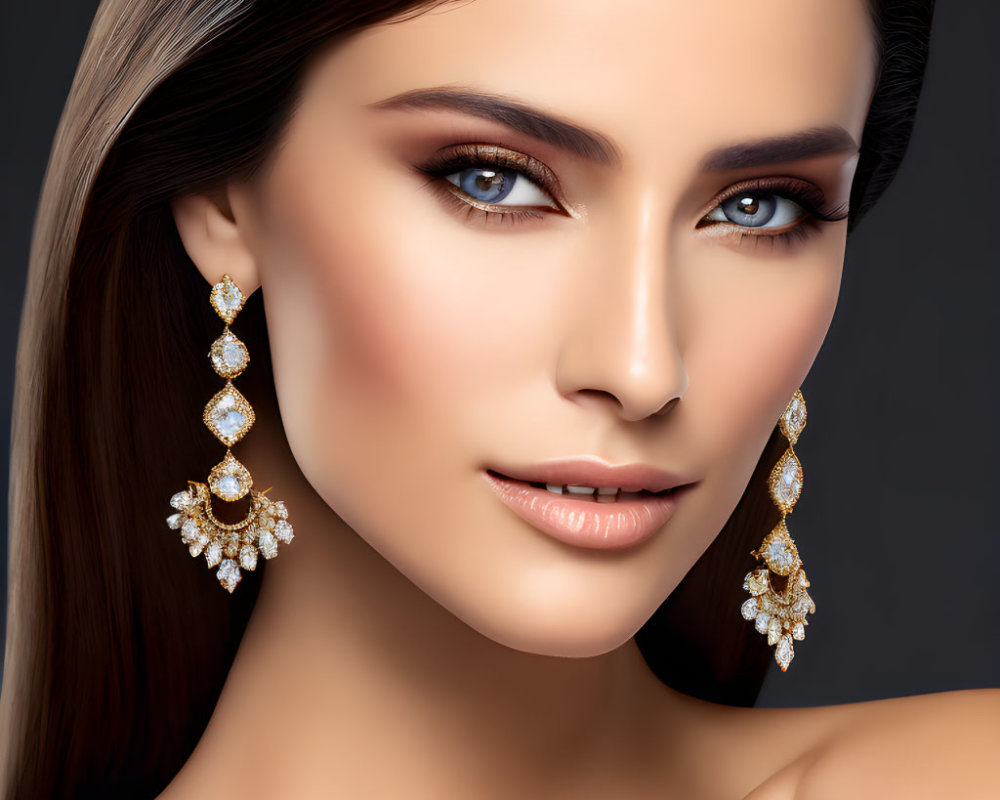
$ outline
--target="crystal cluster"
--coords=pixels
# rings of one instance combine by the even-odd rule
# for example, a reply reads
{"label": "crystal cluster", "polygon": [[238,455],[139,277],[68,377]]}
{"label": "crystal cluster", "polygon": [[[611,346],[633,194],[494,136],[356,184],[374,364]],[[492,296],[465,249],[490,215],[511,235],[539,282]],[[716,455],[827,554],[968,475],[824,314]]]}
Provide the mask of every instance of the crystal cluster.
{"label": "crystal cluster", "polygon": [[815,605],[807,590],[809,582],[804,571],[800,567],[789,581],[784,591],[777,591],[772,587],[768,570],[764,567],[758,567],[745,575],[743,587],[752,596],[741,605],[741,614],[745,620],[754,620],[756,630],[767,636],[769,645],[776,645],[775,658],[780,668],[785,672],[794,655],[792,640],[801,640],[805,638],[806,615],[815,611]]}
{"label": "crystal cluster", "polygon": [[[210,569],[217,567],[216,575],[221,585],[231,594],[241,579],[243,570],[255,570],[259,555],[269,560],[277,555],[279,543],[290,543],[294,535],[284,503],[268,499],[263,492],[252,491],[253,482],[248,470],[227,450],[225,458],[211,470],[207,484],[188,480],[189,488],[173,495],[169,503],[177,512],[167,518],[168,528],[181,531],[181,537],[193,558],[203,554]],[[255,414],[248,401],[232,384],[232,379],[243,373],[249,362],[247,347],[228,329],[245,302],[245,296],[227,274],[211,290],[210,303],[225,324],[223,332],[210,348],[209,357],[217,374],[226,379],[226,385],[210,399],[203,412],[203,421],[212,433],[228,448],[243,438],[254,424]],[[222,501],[233,502],[251,495],[251,511],[241,522],[234,524],[221,523],[214,515],[210,499],[213,494]]]}
{"label": "crystal cluster", "polygon": [[209,568],[218,567],[216,575],[221,585],[231,593],[242,578],[241,569],[251,571],[257,567],[258,554],[269,560],[278,554],[278,542],[288,544],[294,537],[293,527],[288,521],[287,509],[282,501],[272,501],[261,492],[253,492],[251,512],[244,521],[235,525],[226,525],[217,520],[211,510],[209,489],[205,484],[189,481],[189,489],[173,494],[169,503],[177,512],[167,518],[168,528],[181,531],[181,539],[187,545],[192,558],[203,554]]}
{"label": "crystal cluster", "polygon": [[[762,565],[748,572],[744,579],[743,589],[751,595],[740,607],[744,619],[754,621],[756,630],[767,637],[769,645],[775,645],[775,660],[784,672],[794,656],[793,640],[804,640],[807,614],[815,613],[815,604],[807,591],[809,584],[796,546],[787,529],[785,518],[793,509],[801,494],[803,477],[801,465],[792,449],[806,424],[806,406],[800,390],[796,392],[779,421],[779,427],[789,442],[789,447],[773,468],[768,481],[770,495],[781,513],[781,519],[752,554]],[[783,589],[775,589],[771,577],[772,573],[787,579]]]}

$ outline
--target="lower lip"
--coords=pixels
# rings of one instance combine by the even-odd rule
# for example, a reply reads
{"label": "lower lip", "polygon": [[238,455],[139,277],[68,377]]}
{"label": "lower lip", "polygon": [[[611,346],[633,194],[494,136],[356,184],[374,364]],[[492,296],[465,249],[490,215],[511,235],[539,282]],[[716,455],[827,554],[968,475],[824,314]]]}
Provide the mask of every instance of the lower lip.
{"label": "lower lip", "polygon": [[639,496],[607,502],[598,502],[588,495],[579,499],[567,493],[558,494],[492,473],[483,471],[486,481],[504,503],[517,515],[540,531],[559,541],[578,547],[610,550],[627,548],[638,544],[649,538],[666,524],[674,512],[680,494],[687,487],[677,487],[663,494]]}

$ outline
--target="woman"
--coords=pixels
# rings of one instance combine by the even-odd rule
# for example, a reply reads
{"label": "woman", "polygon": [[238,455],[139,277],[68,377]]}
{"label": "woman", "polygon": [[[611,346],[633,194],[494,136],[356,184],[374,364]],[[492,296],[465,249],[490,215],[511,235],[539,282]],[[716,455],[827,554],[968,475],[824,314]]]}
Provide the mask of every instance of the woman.
{"label": "woman", "polygon": [[[780,518],[766,481],[791,439],[774,427],[817,353],[836,303],[845,236],[891,178],[905,145],[922,69],[930,11],[921,5],[772,3],[717,6],[476,0],[468,3],[310,3],[292,12],[276,3],[105,3],[99,13],[53,155],[35,246],[21,349],[13,478],[15,591],[3,702],[12,749],[6,776],[13,795],[452,797],[663,797],[986,796],[998,698],[990,691],[789,711],[750,710],[687,696],[749,704],[775,648],[738,616],[749,556]],[[235,553],[216,559],[185,525],[187,481],[205,481],[226,450],[288,511],[278,559],[252,569]],[[252,359],[233,381],[254,408],[228,407],[208,434],[199,411],[222,383],[204,355],[223,325],[207,298],[227,275],[249,300],[229,323]],[[667,597],[664,627],[702,647],[705,658],[646,632],[645,656],[672,689],[652,676],[633,636]],[[249,490],[231,505],[214,500],[217,516],[234,524],[248,512]],[[571,520],[606,522],[595,540]],[[262,533],[251,543],[269,561]],[[753,57],[731,58],[753,40]]]}

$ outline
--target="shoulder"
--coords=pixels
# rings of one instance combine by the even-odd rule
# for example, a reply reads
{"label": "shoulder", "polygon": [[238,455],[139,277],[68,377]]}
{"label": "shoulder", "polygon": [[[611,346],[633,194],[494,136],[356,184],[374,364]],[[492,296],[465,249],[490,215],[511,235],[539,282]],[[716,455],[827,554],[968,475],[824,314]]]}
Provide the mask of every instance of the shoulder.
{"label": "shoulder", "polygon": [[902,796],[912,800],[952,797],[975,800],[1000,796],[1000,766],[996,757],[1000,750],[1000,688],[944,692],[851,705],[851,711],[815,752],[799,780],[795,796],[800,800],[831,800],[849,797],[859,800]]}

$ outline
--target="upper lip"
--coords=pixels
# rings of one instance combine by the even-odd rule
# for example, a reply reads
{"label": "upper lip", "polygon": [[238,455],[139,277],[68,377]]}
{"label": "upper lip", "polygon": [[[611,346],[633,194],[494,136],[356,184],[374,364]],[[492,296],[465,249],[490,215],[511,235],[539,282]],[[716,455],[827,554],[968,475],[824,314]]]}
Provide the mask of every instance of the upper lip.
{"label": "upper lip", "polygon": [[615,465],[595,456],[584,456],[547,461],[530,466],[500,466],[490,469],[504,476],[526,482],[538,482],[554,485],[577,485],[597,488],[614,487],[627,491],[640,491],[659,492],[679,486],[689,482],[665,470],[641,463]]}

